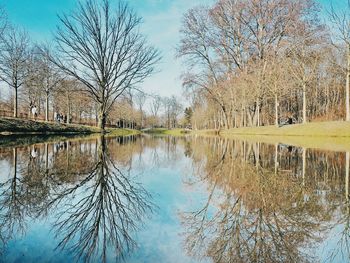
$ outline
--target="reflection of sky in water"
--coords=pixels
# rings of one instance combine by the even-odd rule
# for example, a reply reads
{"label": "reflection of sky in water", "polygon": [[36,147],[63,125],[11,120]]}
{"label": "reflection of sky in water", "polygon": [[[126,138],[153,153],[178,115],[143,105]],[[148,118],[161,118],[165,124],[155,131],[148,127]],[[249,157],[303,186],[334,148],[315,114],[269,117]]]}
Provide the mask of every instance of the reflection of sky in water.
{"label": "reflection of sky in water", "polygon": [[[142,153],[134,151],[132,159],[132,168],[129,175],[135,182],[139,182],[152,196],[152,201],[156,207],[153,213],[147,215],[139,231],[131,234],[136,239],[137,247],[130,256],[126,256],[126,262],[136,263],[141,262],[170,262],[168,263],[212,262],[208,259],[197,260],[187,255],[185,247],[186,230],[180,221],[180,213],[200,210],[208,200],[210,185],[204,180],[200,182],[193,174],[193,166],[192,159],[184,156],[184,147],[180,143],[168,153],[166,142],[157,146],[145,147]],[[56,219],[57,212],[63,212],[59,206],[57,211],[51,213],[46,217],[33,219],[27,216],[25,218],[27,225],[24,234],[16,233],[15,238],[10,240],[1,258],[0,262],[71,262],[75,259],[68,249],[55,249],[59,241],[51,227]],[[337,248],[339,240],[339,234],[343,229],[343,225],[339,225],[325,234],[325,240],[318,244],[312,254],[320,256],[322,262],[326,262],[332,251]],[[11,160],[0,160],[0,183],[8,180],[13,172]],[[213,197],[213,201],[208,209],[207,218],[213,217],[217,211],[214,207],[224,201],[223,191],[218,190]],[[77,203],[79,199],[89,194],[82,188],[75,193],[76,199],[67,199],[73,204]],[[327,206],[327,200],[324,191],[319,190],[319,204]],[[81,146],[79,150],[96,152],[95,141],[93,141],[91,149],[85,144]],[[339,252],[334,258],[332,262],[347,262]],[[153,161],[155,148],[159,157],[159,163],[155,164]],[[114,252],[109,250],[107,258],[113,263]],[[118,160],[117,164],[119,168],[123,166],[118,158],[118,149],[114,149]],[[22,160],[23,150],[18,152],[18,164]],[[49,165],[53,164],[53,153],[49,153]],[[290,206],[296,208],[297,202],[291,202]],[[118,147],[120,146],[111,144],[107,147]],[[194,184],[188,185],[188,180]],[[308,197],[304,202],[310,202]],[[66,185],[72,185],[76,183],[68,183]],[[86,184],[92,185],[93,181]],[[37,154],[43,154],[43,150]],[[334,212],[339,215],[340,211]],[[301,171],[300,166],[297,170]],[[323,157],[319,159],[324,161]]]}
{"label": "reflection of sky in water", "polygon": [[[154,201],[158,208],[153,216],[145,223],[145,227],[137,235],[138,237],[139,247],[127,262],[164,262],[175,263],[180,262],[187,263],[195,261],[185,255],[183,240],[184,239],[178,216],[179,211],[188,211],[194,203],[194,199],[197,201],[206,196],[206,191],[201,191],[190,192],[183,186],[183,178],[181,175],[185,172],[190,173],[190,159],[182,158],[174,164],[165,165],[165,167],[150,167],[145,172],[140,179],[146,189],[153,193]],[[150,157],[151,153],[147,151],[144,153],[145,163],[151,163]],[[178,151],[183,152],[182,147]],[[163,152],[159,155],[164,156]]]}
{"label": "reflection of sky in water", "polygon": [[0,160],[0,182],[3,182],[7,180],[9,176],[11,169],[7,161],[4,160]]}
{"label": "reflection of sky in water", "polygon": [[[183,236],[181,232],[181,227],[178,216],[178,212],[186,210],[199,196],[205,197],[205,192],[201,193],[197,192],[193,193],[184,188],[182,174],[190,164],[190,160],[182,157],[183,148],[179,147],[180,154],[181,158],[175,164],[163,163],[160,167],[154,166],[144,167],[144,164],[151,163],[149,152],[151,150],[146,150],[142,155],[142,163],[138,168],[139,156],[135,155],[132,162],[134,163],[130,176],[143,184],[144,188],[152,194],[153,202],[156,206],[155,212],[147,217],[139,233],[133,233],[137,238],[137,242],[138,246],[130,258],[127,258],[126,262],[195,262],[186,256],[184,251]],[[50,226],[55,222],[54,214],[50,214],[46,219],[30,220],[24,235],[16,235],[16,238],[9,242],[2,259],[6,262],[69,262],[73,260],[73,255],[66,250],[55,249],[58,243]],[[1,176],[5,176],[4,180],[8,179],[8,175],[11,170],[9,163],[2,161],[0,166]],[[83,189],[79,189],[76,195],[80,197],[87,196]],[[163,157],[165,153],[160,150],[159,155]],[[109,258],[113,263],[113,252]],[[49,154],[49,162],[51,162],[51,154]],[[72,200],[73,204],[79,200]],[[190,204],[187,200],[191,200]],[[20,164],[20,157],[18,161]]]}

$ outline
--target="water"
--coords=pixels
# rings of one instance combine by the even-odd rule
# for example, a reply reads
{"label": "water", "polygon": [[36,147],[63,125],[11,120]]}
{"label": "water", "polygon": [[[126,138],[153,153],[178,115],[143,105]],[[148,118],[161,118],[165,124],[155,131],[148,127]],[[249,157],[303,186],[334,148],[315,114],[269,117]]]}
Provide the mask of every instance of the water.
{"label": "water", "polygon": [[32,137],[0,139],[0,262],[215,262],[349,262],[350,252],[349,157],[349,153],[314,150],[279,144],[272,145],[233,139],[189,137],[153,137],[144,135],[119,138],[87,137],[83,138]]}

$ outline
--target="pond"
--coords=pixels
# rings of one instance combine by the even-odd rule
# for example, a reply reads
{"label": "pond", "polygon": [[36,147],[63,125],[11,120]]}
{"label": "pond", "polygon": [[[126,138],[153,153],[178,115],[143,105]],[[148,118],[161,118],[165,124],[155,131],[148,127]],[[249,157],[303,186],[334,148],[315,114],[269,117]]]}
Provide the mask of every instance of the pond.
{"label": "pond", "polygon": [[0,262],[208,262],[349,262],[350,252],[349,153],[308,149],[282,144],[269,144],[242,139],[191,136],[179,137],[139,135],[126,137],[44,138],[13,138],[0,141]]}

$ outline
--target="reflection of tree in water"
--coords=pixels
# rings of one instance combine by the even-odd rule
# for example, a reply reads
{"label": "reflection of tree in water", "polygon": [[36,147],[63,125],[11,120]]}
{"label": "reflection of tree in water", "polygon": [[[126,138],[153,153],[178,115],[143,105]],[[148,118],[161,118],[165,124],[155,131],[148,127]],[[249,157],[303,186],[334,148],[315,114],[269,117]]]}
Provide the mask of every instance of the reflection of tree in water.
{"label": "reflection of tree in water", "polygon": [[[25,216],[32,218],[45,217],[49,214],[57,214],[57,219],[54,224],[53,229],[59,242],[58,249],[68,249],[79,259],[86,261],[107,261],[108,255],[112,255],[116,258],[121,258],[135,247],[136,243],[132,236],[142,222],[147,213],[152,211],[153,207],[150,201],[150,194],[140,185],[135,182],[129,173],[125,173],[121,165],[116,163],[112,158],[106,146],[106,140],[102,137],[96,144],[95,150],[87,149],[81,152],[82,147],[78,144],[68,145],[59,151],[55,148],[49,153],[49,146],[45,144],[45,150],[38,152],[38,157],[28,158],[27,165],[22,164],[20,168],[14,168],[21,170],[21,178],[16,175],[0,186],[2,190],[9,189],[3,192],[0,202],[3,209],[0,214],[2,218],[1,236],[5,241],[13,237],[6,233],[17,233],[19,226],[25,226]],[[18,167],[17,156],[14,160],[14,167]],[[46,189],[44,194],[42,189]]]}
{"label": "reflection of tree in water", "polygon": [[[64,248],[68,246],[76,255],[79,258],[83,257],[85,261],[100,259],[105,262],[107,258],[108,246],[113,247],[117,256],[123,256],[125,252],[130,251],[136,244],[130,234],[138,229],[138,225],[146,213],[152,209],[152,204],[148,201],[150,197],[149,194],[143,187],[132,182],[130,177],[126,175],[116,166],[110,158],[107,151],[104,138],[102,138],[99,150],[99,159],[95,166],[87,176],[78,184],[72,187],[67,187],[55,194],[49,204],[50,206],[64,203],[54,227],[58,238],[64,236],[58,246],[60,248]],[[72,204],[67,204],[66,201],[77,194],[84,196]],[[83,189],[84,193],[78,193]]]}
{"label": "reflection of tree in water", "polygon": [[[264,154],[264,149],[259,149],[260,146],[237,142],[233,143],[222,140],[217,145],[207,144],[209,149],[199,154],[194,146],[194,156],[198,159],[206,160],[205,165],[201,163],[196,163],[195,171],[199,177],[207,182],[209,192],[207,201],[201,209],[192,212],[182,213],[182,221],[187,233],[186,246],[190,254],[197,257],[209,257],[215,262],[311,262],[315,260],[310,249],[318,245],[322,238],[334,225],[332,219],[336,213],[337,200],[331,193],[332,199],[327,199],[326,203],[319,191],[320,183],[311,184],[302,176],[298,176],[273,169],[273,165],[275,146],[268,151],[266,157],[262,158],[260,154]],[[267,167],[262,167],[264,160],[269,160]],[[204,142],[199,142],[199,148],[203,147]],[[313,158],[310,153],[308,159]],[[197,157],[202,154],[202,158]]]}
{"label": "reflection of tree in water", "polygon": [[25,214],[25,205],[23,202],[23,193],[21,185],[21,180],[17,173],[17,149],[13,147],[13,176],[6,181],[0,184],[0,192],[1,190],[0,199],[0,239],[3,247],[5,246],[8,240],[13,238],[14,235],[20,233],[24,232],[25,228],[24,218]]}
{"label": "reflection of tree in water", "polygon": [[344,262],[350,262],[350,195],[349,191],[350,191],[349,187],[350,165],[350,153],[346,151],[345,158],[345,198],[339,202],[339,208],[341,212],[340,217],[337,222],[337,226],[339,226],[339,237],[336,248],[333,252],[328,259],[331,263],[339,255]]}

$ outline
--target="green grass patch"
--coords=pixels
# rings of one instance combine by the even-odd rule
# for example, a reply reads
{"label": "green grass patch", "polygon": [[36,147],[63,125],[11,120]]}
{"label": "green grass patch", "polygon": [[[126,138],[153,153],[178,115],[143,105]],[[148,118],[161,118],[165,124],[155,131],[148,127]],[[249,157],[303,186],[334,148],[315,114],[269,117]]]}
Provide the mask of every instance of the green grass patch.
{"label": "green grass patch", "polygon": [[350,122],[338,121],[333,122],[318,122],[303,124],[288,125],[281,127],[272,126],[239,128],[235,129],[223,130],[220,131],[220,135],[224,137],[234,138],[234,139],[268,143],[271,144],[281,143],[301,147],[326,150],[335,151],[350,151]]}
{"label": "green grass patch", "polygon": [[145,133],[161,135],[167,135],[178,136],[182,136],[190,133],[190,131],[183,129],[171,129],[159,128],[155,128],[153,129],[152,129],[145,131]]}
{"label": "green grass patch", "polygon": [[84,125],[66,124],[46,122],[35,121],[31,120],[27,120],[11,118],[0,118],[0,133],[25,134],[46,134],[69,133],[77,133],[81,134],[86,133],[95,133],[101,131],[97,127],[85,126]]}
{"label": "green grass patch", "polygon": [[106,129],[107,134],[105,135],[112,136],[123,136],[136,135],[141,133],[141,132],[137,130],[127,129],[117,129],[110,128]]}
{"label": "green grass patch", "polygon": [[[0,135],[0,148],[9,147],[21,147],[35,144],[48,143],[52,143],[64,141],[69,140],[69,141],[80,140],[88,140],[97,138],[101,136],[101,133],[92,133],[86,134],[88,133],[81,134],[75,133],[71,134],[67,133],[68,134],[18,134]],[[140,132],[134,130],[120,129],[108,129],[107,133],[103,135],[107,138],[111,137],[115,137],[135,135]]]}
{"label": "green grass patch", "polygon": [[[44,122],[11,118],[0,118],[0,134],[15,134],[17,135],[24,134],[28,135],[29,134],[33,135],[38,134],[86,134],[99,133],[102,131],[96,127],[90,126],[71,124],[65,124],[48,122]],[[140,133],[134,130],[128,129],[121,129],[107,128],[105,132],[112,136],[123,136],[135,134]]]}
{"label": "green grass patch", "polygon": [[221,130],[220,133],[222,135],[263,135],[286,136],[309,136],[332,137],[350,137],[350,122],[338,121],[332,122],[318,122],[303,124],[288,125],[281,127],[272,126],[252,127],[240,128],[225,130]]}

